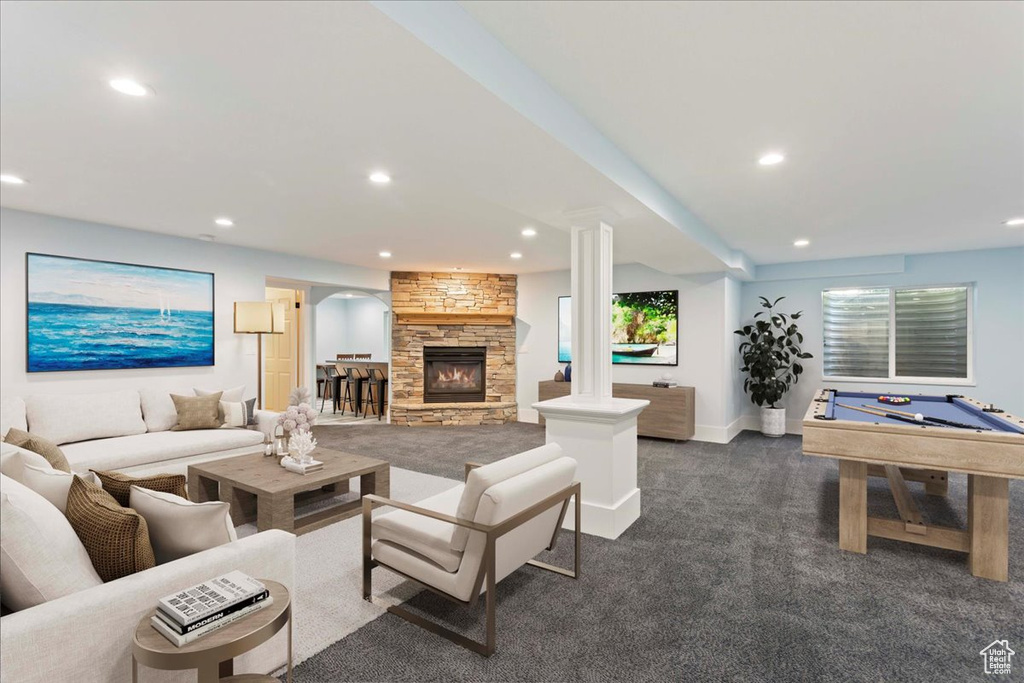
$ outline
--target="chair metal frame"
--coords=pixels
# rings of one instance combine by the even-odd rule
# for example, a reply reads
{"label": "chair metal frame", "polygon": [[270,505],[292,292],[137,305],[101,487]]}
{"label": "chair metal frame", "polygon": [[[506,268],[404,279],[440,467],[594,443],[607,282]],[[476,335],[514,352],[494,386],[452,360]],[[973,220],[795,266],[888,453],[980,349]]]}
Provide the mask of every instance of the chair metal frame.
{"label": "chair metal frame", "polygon": [[[496,598],[495,594],[496,542],[502,536],[561,503],[561,510],[550,543],[546,548],[549,552],[554,549],[571,499],[575,497],[574,564],[571,570],[532,559],[524,563],[574,579],[580,578],[581,533],[580,529],[581,513],[580,483],[576,481],[569,486],[497,524],[486,525],[370,494],[362,497],[363,598],[372,603],[372,568],[381,567],[401,576],[452,602],[471,608],[476,607],[485,578],[486,642],[478,642],[398,606],[389,606],[387,610],[411,623],[486,657],[490,657],[496,650]],[[465,601],[410,576],[372,557],[372,510],[380,506],[391,507],[481,532],[486,535],[484,555],[475,579],[470,600]],[[465,472],[467,477],[471,470],[481,464],[467,462]]]}

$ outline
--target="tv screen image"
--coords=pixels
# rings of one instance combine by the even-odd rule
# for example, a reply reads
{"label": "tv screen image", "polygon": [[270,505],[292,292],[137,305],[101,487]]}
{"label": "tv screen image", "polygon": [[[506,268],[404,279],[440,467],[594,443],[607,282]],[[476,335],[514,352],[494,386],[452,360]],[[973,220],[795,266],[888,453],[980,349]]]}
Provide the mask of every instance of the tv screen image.
{"label": "tv screen image", "polygon": [[[661,365],[678,366],[677,328],[678,324],[678,290],[655,291],[614,294],[612,298],[612,363],[619,364]],[[571,361],[571,297],[563,296],[558,298],[558,362],[563,363]]]}

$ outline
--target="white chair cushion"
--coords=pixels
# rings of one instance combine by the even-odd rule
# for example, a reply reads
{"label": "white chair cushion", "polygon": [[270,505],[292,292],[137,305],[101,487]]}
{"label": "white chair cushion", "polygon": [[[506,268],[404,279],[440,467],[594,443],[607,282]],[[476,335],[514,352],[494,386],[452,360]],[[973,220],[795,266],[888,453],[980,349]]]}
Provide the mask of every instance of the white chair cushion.
{"label": "white chair cushion", "polygon": [[27,420],[30,433],[50,440],[58,445],[87,440],[142,434],[146,432],[146,425],[142,417],[139,393],[135,389],[95,394],[32,396],[25,399]]}
{"label": "white chair cushion", "polygon": [[24,400],[19,397],[4,397],[0,402],[0,438],[5,437],[8,431],[12,428],[28,431],[26,415],[26,408]]}
{"label": "white chair cushion", "polygon": [[193,388],[194,396],[208,396],[221,392],[221,401],[238,403],[244,401],[244,392],[245,386],[241,385],[230,389],[205,390],[197,388]]}
{"label": "white chair cushion", "polygon": [[[534,468],[562,457],[562,448],[557,444],[549,444],[520,453],[472,470],[469,475],[458,506],[456,516],[461,519],[474,520],[480,500],[485,490],[496,484]],[[452,533],[451,546],[453,550],[464,551],[469,538],[469,530],[457,526]]]}
{"label": "white chair cushion", "polygon": [[155,491],[132,485],[130,489],[129,506],[141,515],[146,521],[157,565],[162,564],[237,540],[235,529],[230,516],[230,504],[226,502],[212,502],[195,503],[173,494]]}
{"label": "white chair cushion", "polygon": [[[62,512],[66,512],[68,493],[75,475],[52,468],[48,465],[44,468],[27,463],[23,465],[21,483],[47,500]],[[78,476],[91,483],[100,485],[92,471]]]}
{"label": "white chair cushion", "polygon": [[140,390],[141,407],[144,420],[148,431],[153,432],[168,431],[177,424],[178,417],[174,404],[170,397],[170,392],[166,390],[149,388]]}
{"label": "white chair cushion", "polygon": [[[423,556],[450,572],[457,571],[462,559],[462,553],[451,549],[451,536],[454,525],[417,514],[400,510],[396,510],[374,518],[372,526],[372,536],[380,540],[385,540],[413,551]],[[463,486],[457,486],[449,490],[416,503],[416,506],[450,515],[454,515],[462,493]]]}
{"label": "white chair cushion", "polygon": [[0,447],[0,473],[22,484],[23,467],[27,464],[43,469],[53,469],[47,460],[39,454],[11,444],[3,443]]}
{"label": "white chair cushion", "polygon": [[262,432],[240,429],[211,429],[179,432],[168,431],[154,432],[124,437],[91,441],[67,445],[62,449],[73,471],[83,472],[93,469],[107,471],[116,471],[131,467],[180,458],[260,445],[264,437]]}
{"label": "white chair cushion", "polygon": [[10,478],[0,475],[0,517],[4,521],[0,525],[0,593],[4,604],[14,610],[23,610],[80,591],[101,585],[102,581],[96,572],[83,545],[62,513],[44,498]]}

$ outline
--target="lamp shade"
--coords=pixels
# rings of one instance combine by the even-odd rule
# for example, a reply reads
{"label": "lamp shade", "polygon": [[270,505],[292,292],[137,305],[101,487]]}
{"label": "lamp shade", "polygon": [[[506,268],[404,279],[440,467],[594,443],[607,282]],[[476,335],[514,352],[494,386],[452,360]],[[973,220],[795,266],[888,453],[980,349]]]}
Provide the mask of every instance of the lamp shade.
{"label": "lamp shade", "polygon": [[254,334],[284,334],[285,320],[285,309],[284,304],[264,301],[256,301],[252,302],[234,302],[234,332]]}

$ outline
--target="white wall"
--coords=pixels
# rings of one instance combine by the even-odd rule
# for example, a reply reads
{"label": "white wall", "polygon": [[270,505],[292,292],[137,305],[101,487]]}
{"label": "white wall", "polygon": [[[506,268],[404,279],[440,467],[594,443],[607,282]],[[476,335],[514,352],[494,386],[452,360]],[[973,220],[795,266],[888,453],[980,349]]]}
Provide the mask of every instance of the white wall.
{"label": "white wall", "polygon": [[[772,277],[770,281],[755,281],[742,283],[742,311],[744,320],[749,320],[760,309],[758,297],[763,296],[771,300],[785,295],[780,307],[784,312],[803,310],[804,314],[798,323],[805,339],[803,348],[815,356],[804,363],[806,373],[785,400],[789,431],[799,434],[802,417],[815,391],[824,386],[867,391],[938,394],[955,393],[994,403],[1014,414],[1024,414],[1024,248],[1003,249],[779,265],[758,268],[758,277]],[[889,382],[838,382],[822,378],[822,329],[821,294],[824,289],[839,287],[937,285],[974,282],[974,386],[897,384]],[[756,408],[746,399],[744,409],[751,418],[743,422],[750,428],[756,428]],[[842,273],[834,276],[821,276],[828,272]]]}
{"label": "white wall", "polygon": [[[739,318],[739,284],[724,274],[697,275],[686,277],[672,276],[638,264],[615,266],[613,273],[613,292],[622,292],[678,289],[680,298],[678,351],[679,367],[623,365],[613,365],[613,382],[648,384],[668,371],[680,385],[695,387],[696,440],[727,442],[739,428],[739,410],[731,377],[734,373],[729,353],[732,331]],[[557,298],[571,293],[568,270],[544,273],[520,275],[518,281],[517,339],[517,398],[521,421],[537,422],[537,412],[530,407],[538,398],[537,381],[551,379],[562,366],[557,361]]]}
{"label": "white wall", "polygon": [[390,336],[384,319],[389,307],[375,297],[340,298],[330,297],[317,304],[316,351],[318,361],[334,358],[337,353],[371,353],[374,360],[388,361],[390,354]]}
{"label": "white wall", "polygon": [[[193,386],[216,387],[247,385],[247,395],[254,395],[257,377],[256,336],[234,334],[232,317],[234,300],[263,300],[267,279],[319,283],[386,291],[389,287],[389,272],[325,261],[175,237],[8,209],[0,209],[0,391],[5,395],[81,393],[148,386],[179,390]],[[215,367],[37,373],[26,373],[25,253],[31,252],[214,272],[215,276]],[[313,343],[307,327],[307,378],[314,377]],[[311,325],[315,316],[304,316],[306,325]]]}

